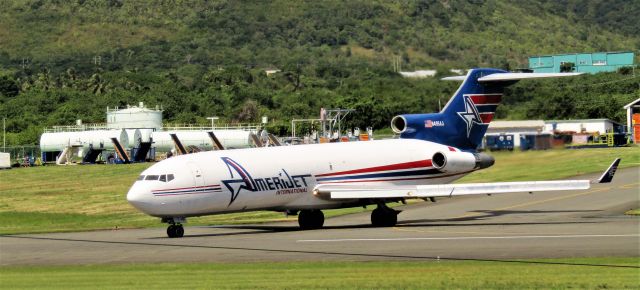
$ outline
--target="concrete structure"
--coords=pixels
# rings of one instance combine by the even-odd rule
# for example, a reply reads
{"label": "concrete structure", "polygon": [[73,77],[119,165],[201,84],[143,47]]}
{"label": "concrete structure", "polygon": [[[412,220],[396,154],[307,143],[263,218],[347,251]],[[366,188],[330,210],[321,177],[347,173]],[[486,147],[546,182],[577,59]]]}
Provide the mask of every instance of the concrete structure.
{"label": "concrete structure", "polygon": [[579,119],[577,120],[549,120],[545,121],[545,132],[564,132],[587,133],[596,133],[603,134],[611,132],[619,133],[623,131],[622,125],[609,119]]}
{"label": "concrete structure", "polygon": [[622,52],[609,52],[581,53],[550,55],[533,56],[529,57],[529,68],[538,73],[557,73],[561,71],[561,65],[565,63],[573,63],[575,66],[573,72],[580,72],[592,73],[605,72],[611,72],[623,67],[631,67],[634,63],[634,53],[630,51]]}
{"label": "concrete structure", "polygon": [[627,112],[626,114],[627,132],[632,135],[632,139],[634,143],[639,144],[640,142],[640,97],[634,101],[624,106],[624,108]]}

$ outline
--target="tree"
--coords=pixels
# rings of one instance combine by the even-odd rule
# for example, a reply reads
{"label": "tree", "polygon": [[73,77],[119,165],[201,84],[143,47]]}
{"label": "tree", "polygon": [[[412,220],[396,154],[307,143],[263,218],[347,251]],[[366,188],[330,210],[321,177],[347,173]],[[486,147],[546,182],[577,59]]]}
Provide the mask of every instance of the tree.
{"label": "tree", "polygon": [[6,75],[2,75],[1,77],[0,75],[0,97],[12,98],[13,97],[17,96],[19,92],[19,88],[17,82],[11,77]]}
{"label": "tree", "polygon": [[575,69],[575,64],[572,62],[562,62],[560,66],[560,72],[573,72]]}

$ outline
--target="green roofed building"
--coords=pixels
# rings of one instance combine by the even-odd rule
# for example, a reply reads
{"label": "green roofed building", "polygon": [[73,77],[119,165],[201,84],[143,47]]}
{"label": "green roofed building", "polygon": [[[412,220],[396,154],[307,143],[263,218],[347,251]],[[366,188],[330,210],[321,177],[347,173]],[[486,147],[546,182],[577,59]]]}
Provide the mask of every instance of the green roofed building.
{"label": "green roofed building", "polygon": [[633,66],[634,62],[634,53],[630,51],[622,52],[605,52],[564,54],[536,56],[529,57],[529,68],[538,73],[548,73],[569,72],[567,71],[592,73],[617,71],[621,67]]}

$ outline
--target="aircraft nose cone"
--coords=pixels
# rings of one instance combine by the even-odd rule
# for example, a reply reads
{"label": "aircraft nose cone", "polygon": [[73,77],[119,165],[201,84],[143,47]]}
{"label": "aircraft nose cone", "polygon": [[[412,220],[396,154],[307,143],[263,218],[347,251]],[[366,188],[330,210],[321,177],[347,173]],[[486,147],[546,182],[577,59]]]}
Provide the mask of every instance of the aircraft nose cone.
{"label": "aircraft nose cone", "polygon": [[150,202],[149,197],[151,193],[143,187],[137,185],[133,185],[127,194],[127,201],[133,206],[139,210],[146,213],[148,212],[147,208],[151,205]]}

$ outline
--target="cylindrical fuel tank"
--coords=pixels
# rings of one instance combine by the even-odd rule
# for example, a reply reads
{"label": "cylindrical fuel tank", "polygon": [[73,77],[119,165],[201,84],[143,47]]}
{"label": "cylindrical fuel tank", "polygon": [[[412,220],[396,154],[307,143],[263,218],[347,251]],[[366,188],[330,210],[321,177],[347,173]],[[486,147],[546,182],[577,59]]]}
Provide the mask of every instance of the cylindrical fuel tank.
{"label": "cylindrical fuel tank", "polygon": [[92,131],[64,132],[46,133],[42,134],[40,140],[40,148],[42,152],[49,152],[62,151],[68,146],[81,145],[88,148],[91,144],[95,148],[103,148],[111,151],[114,147],[111,138],[115,138],[126,147],[129,143],[129,139],[125,130],[94,130]]}
{"label": "cylindrical fuel tank", "polygon": [[[158,131],[156,132],[151,132],[150,136],[154,142],[152,146],[156,148],[156,152],[168,152],[174,149],[174,142],[169,134],[176,134],[178,138],[185,147],[190,146],[196,146],[206,150],[212,150],[213,148],[212,142],[207,132],[205,131]],[[217,130],[213,132],[226,149],[239,148],[246,148],[251,147],[252,143],[250,139],[250,134],[251,132],[243,130]]]}

